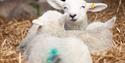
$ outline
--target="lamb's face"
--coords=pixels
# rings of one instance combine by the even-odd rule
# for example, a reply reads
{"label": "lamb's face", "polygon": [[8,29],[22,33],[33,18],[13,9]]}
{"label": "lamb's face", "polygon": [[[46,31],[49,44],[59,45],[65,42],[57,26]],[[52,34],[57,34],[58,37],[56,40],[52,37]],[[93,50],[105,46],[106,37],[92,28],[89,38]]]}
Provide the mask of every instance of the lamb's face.
{"label": "lamb's face", "polygon": [[59,10],[63,10],[65,12],[63,13],[68,13],[69,21],[77,22],[78,21],[82,19],[83,21],[84,17],[86,17],[87,10],[88,11],[95,12],[100,11],[106,8],[108,6],[106,4],[100,3],[93,3],[95,4],[91,3],[88,3],[84,0],[47,0],[50,5],[54,8]]}
{"label": "lamb's face", "polygon": [[87,8],[87,3],[83,0],[66,0],[64,4],[64,13],[68,13],[68,17],[70,21],[74,21],[72,22],[78,21],[85,16],[86,16]]}

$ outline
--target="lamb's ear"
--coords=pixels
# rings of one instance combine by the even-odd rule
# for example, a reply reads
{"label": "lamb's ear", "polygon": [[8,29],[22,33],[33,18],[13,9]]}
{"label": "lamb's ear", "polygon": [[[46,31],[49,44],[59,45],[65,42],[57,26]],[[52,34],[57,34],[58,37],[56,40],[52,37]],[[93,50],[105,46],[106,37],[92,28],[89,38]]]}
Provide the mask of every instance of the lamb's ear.
{"label": "lamb's ear", "polygon": [[96,12],[101,11],[107,8],[107,5],[103,3],[87,3],[88,9],[88,11],[92,12]]}
{"label": "lamb's ear", "polygon": [[116,20],[116,16],[113,17],[106,22],[105,23],[106,27],[108,28],[112,28]]}
{"label": "lamb's ear", "polygon": [[60,10],[64,9],[63,8],[64,1],[60,0],[48,0],[46,1],[50,4],[49,5],[56,9]]}

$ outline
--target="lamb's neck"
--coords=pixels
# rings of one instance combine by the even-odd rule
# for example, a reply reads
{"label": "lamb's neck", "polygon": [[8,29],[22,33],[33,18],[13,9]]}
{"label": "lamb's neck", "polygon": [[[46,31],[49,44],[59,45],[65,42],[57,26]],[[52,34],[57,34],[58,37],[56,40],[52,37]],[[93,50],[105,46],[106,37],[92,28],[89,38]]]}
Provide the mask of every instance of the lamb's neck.
{"label": "lamb's neck", "polygon": [[[88,18],[86,14],[85,16],[84,16],[80,19],[78,23],[75,24],[75,26],[79,27],[79,30],[85,30],[88,24]],[[79,25],[78,26],[78,24],[79,24]]]}

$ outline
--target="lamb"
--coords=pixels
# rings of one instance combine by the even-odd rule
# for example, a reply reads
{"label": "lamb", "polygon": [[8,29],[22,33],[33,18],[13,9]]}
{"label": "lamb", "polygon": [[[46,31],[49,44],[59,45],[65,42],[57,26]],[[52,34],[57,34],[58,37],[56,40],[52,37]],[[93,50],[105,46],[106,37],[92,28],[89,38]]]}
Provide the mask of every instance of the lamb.
{"label": "lamb", "polygon": [[[48,56],[49,52],[49,50],[54,49],[52,48],[59,50],[61,54],[59,54],[56,58],[56,56],[51,59],[54,59],[50,62],[55,63],[61,62],[68,63],[79,63],[77,62],[84,63],[92,63],[92,59],[91,58],[90,53],[87,46],[83,43],[83,41],[75,37],[62,37],[54,36],[56,33],[54,32],[57,32],[57,35],[59,31],[60,32],[64,31],[64,25],[65,21],[61,19],[63,18],[61,17],[65,18],[66,16],[56,11],[47,11],[43,16],[33,21],[33,23],[35,23],[36,26],[33,27],[39,27],[36,24],[43,25],[42,27],[41,25],[42,30],[37,30],[37,31],[41,32],[36,35],[33,36],[36,36],[32,38],[32,41],[31,39],[26,42],[28,42],[27,46],[25,42],[26,47],[25,47],[26,49],[24,51],[24,55],[28,61],[30,63],[46,63],[47,61]],[[58,27],[54,27],[53,25],[60,26]],[[58,16],[55,18],[53,17]],[[36,30],[31,30],[34,31]],[[39,21],[40,20],[42,21]]]}
{"label": "lamb", "polygon": [[68,30],[85,30],[85,28],[86,28],[88,24],[88,20],[87,16],[86,12],[87,14],[87,11],[93,12],[97,12],[105,9],[106,7],[107,9],[107,5],[103,3],[88,3],[84,0],[60,0],[62,1],[54,0],[48,0],[48,3],[54,8],[59,10],[63,10],[65,14],[66,12],[68,14],[68,18],[65,24],[65,29]]}

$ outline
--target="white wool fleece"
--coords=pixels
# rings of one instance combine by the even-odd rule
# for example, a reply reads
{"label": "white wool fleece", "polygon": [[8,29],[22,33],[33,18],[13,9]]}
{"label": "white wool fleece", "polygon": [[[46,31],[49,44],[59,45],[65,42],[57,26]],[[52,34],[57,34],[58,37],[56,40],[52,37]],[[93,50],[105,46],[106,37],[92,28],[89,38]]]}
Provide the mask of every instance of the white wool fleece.
{"label": "white wool fleece", "polygon": [[[30,62],[28,63],[45,63],[47,62],[47,58],[48,58],[50,54],[49,50],[50,51],[53,49],[57,49],[59,53],[58,57],[53,59],[55,60],[53,61],[51,62],[55,63],[57,62],[56,60],[56,59],[60,59],[58,62],[63,63],[79,63],[77,62],[82,63],[92,63],[92,59],[90,55],[90,53],[87,46],[84,44],[82,43],[84,42],[75,37],[58,38],[57,37],[47,36],[46,37],[43,35],[39,35],[33,39],[31,43],[32,43],[34,44],[31,45],[33,45],[29,55],[28,61]],[[37,42],[35,43],[32,42]]]}

